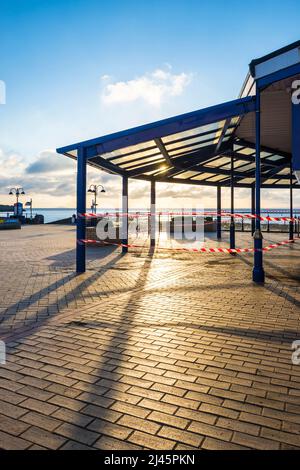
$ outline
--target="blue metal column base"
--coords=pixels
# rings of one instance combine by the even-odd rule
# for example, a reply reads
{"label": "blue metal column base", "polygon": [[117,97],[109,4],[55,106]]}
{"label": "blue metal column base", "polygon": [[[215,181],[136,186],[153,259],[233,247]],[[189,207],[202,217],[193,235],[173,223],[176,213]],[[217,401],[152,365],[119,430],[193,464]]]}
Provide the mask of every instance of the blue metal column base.
{"label": "blue metal column base", "polygon": [[254,257],[253,279],[254,282],[259,283],[263,283],[265,280],[265,275],[263,267],[263,254],[262,250],[263,246],[263,238],[262,233],[259,229],[259,231],[255,231],[254,236],[254,250],[255,248]]}
{"label": "blue metal column base", "polygon": [[257,283],[263,283],[265,279],[265,275],[263,267],[263,254],[262,250],[263,244],[263,238],[261,230],[260,212],[261,206],[260,194],[261,184],[261,172],[260,167],[261,163],[260,158],[260,145],[261,147],[260,138],[260,91],[257,86],[256,97],[256,150],[255,161],[256,165],[255,182],[255,200],[256,216],[255,223],[254,244],[254,258],[253,277],[253,281]]}
{"label": "blue metal column base", "polygon": [[80,146],[78,150],[77,165],[77,234],[76,257],[76,273],[84,273],[86,270],[86,248],[85,244],[80,240],[84,240],[86,237],[86,219],[82,216],[86,211],[86,156],[85,149]]}
{"label": "blue metal column base", "polygon": [[[217,214],[221,214],[221,186],[218,186],[217,189]],[[221,215],[217,215],[217,238],[219,241],[222,237],[222,232],[221,219]]]}
{"label": "blue metal column base", "polygon": [[231,218],[230,229],[230,249],[235,249],[235,223],[233,219],[234,218]]}
{"label": "blue metal column base", "polygon": [[[122,181],[122,244],[127,245],[128,245],[128,178],[127,176],[123,176]],[[122,253],[125,254],[129,251],[127,246],[122,246]]]}

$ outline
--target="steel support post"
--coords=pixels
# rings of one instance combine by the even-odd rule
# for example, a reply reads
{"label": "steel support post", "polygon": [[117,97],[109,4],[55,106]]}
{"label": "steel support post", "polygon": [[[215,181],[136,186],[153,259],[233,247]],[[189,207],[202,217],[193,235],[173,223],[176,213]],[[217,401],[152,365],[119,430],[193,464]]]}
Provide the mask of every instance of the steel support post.
{"label": "steel support post", "polygon": [[[128,177],[123,175],[122,180],[122,241],[123,245],[128,245]],[[126,246],[122,246],[122,253],[124,254],[128,252],[128,247]]]}
{"label": "steel support post", "polygon": [[256,165],[255,176],[255,208],[256,216],[255,223],[254,244],[254,258],[253,277],[253,281],[257,283],[264,283],[265,275],[263,265],[263,254],[262,250],[263,244],[263,238],[261,230],[261,223],[260,219],[261,209],[261,164],[260,157],[261,135],[260,129],[261,125],[260,104],[260,91],[257,87],[256,94],[256,140],[256,150],[255,161]]}
{"label": "steel support post", "polygon": [[221,209],[222,211],[221,204],[221,186],[218,186],[217,189],[217,238],[219,241],[222,237],[221,216]]}
{"label": "steel support post", "polygon": [[77,162],[77,234],[76,257],[76,272],[81,273],[85,272],[86,268],[86,247],[84,242],[82,241],[86,239],[86,218],[82,215],[86,213],[86,155],[85,148],[79,147],[78,151]]}

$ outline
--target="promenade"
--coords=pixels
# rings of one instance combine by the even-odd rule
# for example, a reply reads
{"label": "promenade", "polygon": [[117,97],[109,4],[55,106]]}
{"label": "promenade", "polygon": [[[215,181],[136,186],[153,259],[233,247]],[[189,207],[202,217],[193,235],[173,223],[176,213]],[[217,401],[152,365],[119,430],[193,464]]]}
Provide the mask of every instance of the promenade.
{"label": "promenade", "polygon": [[[87,272],[79,276],[75,275],[75,227],[46,225],[23,227],[20,231],[0,231],[0,338],[7,342],[7,364],[0,366],[0,448],[9,449],[211,449],[279,449],[300,448],[300,365],[293,365],[291,343],[300,338],[300,242],[275,249],[265,254],[266,282],[264,286],[255,285],[250,281],[253,262],[251,253],[239,255],[151,251],[148,246],[122,255],[118,247],[87,248]],[[237,247],[253,247],[250,233],[237,234]],[[287,239],[287,234],[265,234],[266,244]],[[227,246],[228,234],[224,234],[224,240],[218,245]],[[212,240],[207,242],[207,246],[219,246]]]}

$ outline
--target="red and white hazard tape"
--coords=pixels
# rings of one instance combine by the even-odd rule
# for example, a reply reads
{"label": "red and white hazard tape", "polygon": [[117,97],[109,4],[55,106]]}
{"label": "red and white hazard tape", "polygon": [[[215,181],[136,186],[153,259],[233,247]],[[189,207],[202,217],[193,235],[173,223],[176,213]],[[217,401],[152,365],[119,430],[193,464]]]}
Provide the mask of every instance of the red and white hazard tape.
{"label": "red and white hazard tape", "polygon": [[[160,250],[167,251],[197,252],[198,253],[225,253],[229,254],[240,253],[251,253],[259,251],[269,251],[275,248],[293,243],[300,238],[297,237],[293,240],[285,240],[277,243],[271,244],[261,249],[249,248],[239,248],[233,249],[229,248],[217,247],[209,248],[205,247],[199,248],[176,248],[162,247],[156,246],[155,248]],[[132,244],[116,243],[97,240],[87,239],[79,239],[77,244],[90,244],[109,245],[122,247],[129,248],[143,248],[146,246],[142,245]]]}
{"label": "red and white hazard tape", "polygon": [[175,216],[173,215],[181,216],[192,215],[200,217],[211,216],[220,217],[254,219],[258,219],[262,221],[272,221],[296,222],[300,219],[293,217],[279,217],[263,216],[259,216],[255,214],[246,214],[223,212],[217,213],[219,212],[176,212],[140,213],[121,213],[102,213],[97,214],[91,213],[79,213],[78,217],[87,219],[91,218],[110,217],[130,217],[135,218],[157,216],[162,215]]}

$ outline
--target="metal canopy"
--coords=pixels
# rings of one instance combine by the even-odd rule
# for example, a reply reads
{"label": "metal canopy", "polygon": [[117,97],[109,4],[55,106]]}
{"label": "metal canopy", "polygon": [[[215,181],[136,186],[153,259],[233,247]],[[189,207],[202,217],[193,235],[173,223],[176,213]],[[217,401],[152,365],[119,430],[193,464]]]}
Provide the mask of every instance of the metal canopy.
{"label": "metal canopy", "polygon": [[[261,187],[270,188],[289,188],[290,196],[290,216],[293,217],[293,188],[296,184],[292,170],[300,181],[300,168],[299,133],[300,113],[291,96],[292,80],[300,77],[300,43],[296,43],[252,62],[247,76],[238,99],[225,103],[142,126],[60,148],[56,151],[77,160],[77,228],[76,269],[78,274],[86,271],[85,239],[86,235],[86,165],[88,164],[114,174],[122,175],[122,252],[126,254],[128,247],[128,178],[151,180],[151,212],[155,212],[155,181],[187,184],[217,186],[218,226],[218,240],[221,234],[221,186],[231,186],[231,214],[234,214],[234,187],[251,187],[252,214],[256,215],[253,227],[254,254],[253,281],[263,283],[265,276],[263,266],[263,239],[261,231]],[[230,248],[235,249],[235,232],[234,217],[231,215],[230,232]],[[293,239],[294,223],[290,220],[290,240]],[[155,243],[151,231],[151,246]]]}
{"label": "metal canopy", "polygon": [[[77,159],[78,150],[83,148],[88,164],[114,174],[137,179],[198,185],[221,186],[229,186],[231,179],[231,159],[234,164],[234,184],[238,187],[252,187],[255,183],[255,128],[256,86],[253,76],[257,67],[261,67],[267,61],[275,60],[278,56],[274,53],[263,58],[253,61],[239,98],[232,101],[138,127],[57,149],[58,153]],[[285,60],[292,60],[293,72],[277,75],[272,83],[263,76],[267,86],[260,92],[261,108],[261,167],[262,187],[269,188],[290,187],[291,137],[291,98],[288,92],[292,81],[300,77],[300,73],[291,75],[295,71],[294,56]],[[298,43],[279,51],[286,53],[298,46]],[[278,74],[272,61],[268,66],[272,73]],[[263,69],[258,72],[263,75]],[[296,185],[295,178],[292,185]]]}

